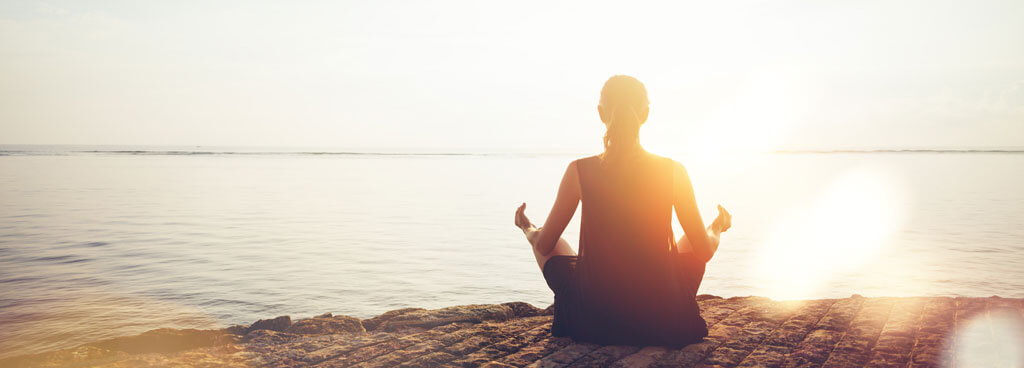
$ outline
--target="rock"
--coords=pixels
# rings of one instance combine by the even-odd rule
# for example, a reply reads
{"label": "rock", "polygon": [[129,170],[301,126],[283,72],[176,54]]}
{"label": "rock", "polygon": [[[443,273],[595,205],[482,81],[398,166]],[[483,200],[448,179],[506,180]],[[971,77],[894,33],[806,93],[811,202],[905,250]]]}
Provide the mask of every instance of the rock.
{"label": "rock", "polygon": [[512,311],[514,317],[529,317],[543,315],[545,314],[545,310],[540,309],[528,303],[522,302],[509,302],[500,304],[508,308]]}
{"label": "rock", "polygon": [[245,337],[247,343],[260,345],[273,345],[286,343],[299,337],[301,335],[270,330],[261,329],[259,330],[255,330],[249,333]]}
{"label": "rock", "polygon": [[221,329],[220,331],[221,331],[228,334],[237,335],[245,335],[248,330],[248,326],[240,325],[234,325],[229,327]]}
{"label": "rock", "polygon": [[352,333],[362,333],[366,331],[361,322],[358,318],[346,316],[332,316],[330,313],[312,318],[298,321],[291,325],[285,332],[297,334],[329,334]]}
{"label": "rock", "polygon": [[543,315],[554,315],[554,310],[555,306],[553,303],[546,308],[545,307]]}
{"label": "rock", "polygon": [[702,301],[712,299],[722,299],[722,297],[706,294],[701,294],[696,296],[696,300],[698,301]]}
{"label": "rock", "polygon": [[206,330],[186,329],[182,330],[172,329],[157,329],[135,336],[114,338],[94,343],[88,345],[104,349],[134,353],[165,353],[237,342],[239,337],[218,330]]}
{"label": "rock", "polygon": [[410,312],[418,311],[422,311],[426,309],[420,308],[401,308],[403,309],[394,310],[386,312],[378,316],[362,321],[364,327],[367,331],[371,331],[376,329],[378,325],[396,316]]}
{"label": "rock", "polygon": [[292,324],[290,316],[280,316],[275,318],[259,320],[251,325],[246,332],[247,333],[257,330],[285,331]]}
{"label": "rock", "polygon": [[417,327],[422,328],[429,328],[456,322],[465,322],[478,323],[484,321],[504,321],[514,317],[513,310],[505,305],[482,304],[472,305],[456,306],[433,310],[415,310],[395,315],[377,325],[373,330],[388,331],[393,331],[403,328]]}
{"label": "rock", "polygon": [[[752,304],[753,303],[762,303],[771,301],[771,299],[765,297],[757,296],[737,296],[726,299],[733,302],[748,303]],[[702,301],[701,300],[698,296],[698,301]]]}

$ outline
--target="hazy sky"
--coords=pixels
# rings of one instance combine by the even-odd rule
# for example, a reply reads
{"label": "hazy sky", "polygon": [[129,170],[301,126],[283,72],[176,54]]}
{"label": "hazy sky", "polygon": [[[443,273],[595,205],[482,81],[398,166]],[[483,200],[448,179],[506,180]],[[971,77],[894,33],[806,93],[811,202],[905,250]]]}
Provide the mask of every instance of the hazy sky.
{"label": "hazy sky", "polygon": [[427,148],[446,150],[491,149],[592,151],[600,148],[601,126],[595,108],[601,83],[614,73],[635,75],[649,87],[652,112],[643,140],[660,149],[720,144],[728,148],[1024,146],[1024,1],[884,1],[874,2],[780,1],[664,3],[511,1],[361,1],[357,2],[161,1],[74,1],[0,1],[0,144],[162,144]]}

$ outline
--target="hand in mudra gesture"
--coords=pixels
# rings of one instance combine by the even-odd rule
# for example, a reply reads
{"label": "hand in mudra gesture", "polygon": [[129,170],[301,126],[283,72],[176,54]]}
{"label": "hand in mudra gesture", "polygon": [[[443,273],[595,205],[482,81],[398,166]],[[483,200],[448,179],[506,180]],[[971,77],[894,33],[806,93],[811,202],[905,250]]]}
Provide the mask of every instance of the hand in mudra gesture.
{"label": "hand in mudra gesture", "polygon": [[515,213],[515,225],[522,230],[525,231],[535,227],[525,214],[525,206],[526,206],[525,202],[520,206],[518,207]]}
{"label": "hand in mudra gesture", "polygon": [[723,206],[719,205],[717,207],[719,211],[718,217],[715,219],[711,225],[711,228],[720,232],[724,232],[728,230],[731,226],[731,215]]}

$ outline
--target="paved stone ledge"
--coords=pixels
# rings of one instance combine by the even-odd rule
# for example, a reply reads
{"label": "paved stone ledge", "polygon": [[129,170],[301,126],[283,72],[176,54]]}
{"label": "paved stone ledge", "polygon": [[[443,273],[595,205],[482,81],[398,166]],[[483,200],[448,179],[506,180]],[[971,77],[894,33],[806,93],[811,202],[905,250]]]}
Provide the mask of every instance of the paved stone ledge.
{"label": "paved stone ledge", "polygon": [[698,299],[710,332],[706,340],[677,350],[660,347],[604,346],[550,337],[551,307],[543,310],[519,301],[497,305],[466,305],[433,310],[414,308],[395,310],[366,320],[328,314],[294,322],[286,316],[218,330],[186,330],[158,329],[136,336],[115,338],[64,350],[0,360],[0,367],[201,367],[428,367],[435,366],[470,367],[930,367],[935,366],[1004,367],[1024,363],[1024,299],[988,298],[866,298],[855,295],[849,298],[799,301],[774,301],[759,297],[721,298],[702,294]]}

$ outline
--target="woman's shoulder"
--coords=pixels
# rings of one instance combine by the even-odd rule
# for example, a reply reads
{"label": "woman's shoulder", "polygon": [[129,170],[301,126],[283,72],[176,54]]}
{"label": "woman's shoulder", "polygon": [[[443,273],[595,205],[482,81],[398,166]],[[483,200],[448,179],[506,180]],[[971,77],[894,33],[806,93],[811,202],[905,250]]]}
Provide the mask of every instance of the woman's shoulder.
{"label": "woman's shoulder", "polygon": [[680,162],[674,159],[668,157],[656,155],[652,154],[657,161],[661,163],[670,171],[674,182],[687,182],[689,178],[687,171],[684,165]]}
{"label": "woman's shoulder", "polygon": [[[650,160],[662,163],[671,166],[674,170],[683,169],[683,165],[679,162],[673,159],[668,157],[646,152],[645,154]],[[578,158],[570,162],[570,166],[576,166],[583,165],[589,162],[600,162],[602,158],[602,153]]]}
{"label": "woman's shoulder", "polygon": [[570,162],[571,167],[572,166],[576,166],[589,162],[593,161],[600,160],[600,154],[594,154],[596,155],[592,155],[578,158]]}
{"label": "woman's shoulder", "polygon": [[669,165],[675,168],[681,168],[682,164],[674,159],[664,156],[659,155],[652,153],[647,153],[651,158],[655,160]]}

